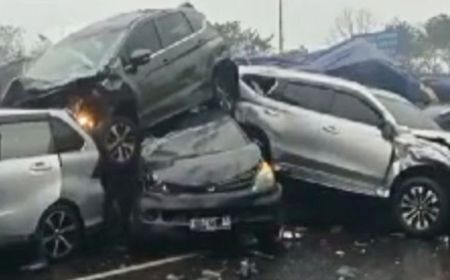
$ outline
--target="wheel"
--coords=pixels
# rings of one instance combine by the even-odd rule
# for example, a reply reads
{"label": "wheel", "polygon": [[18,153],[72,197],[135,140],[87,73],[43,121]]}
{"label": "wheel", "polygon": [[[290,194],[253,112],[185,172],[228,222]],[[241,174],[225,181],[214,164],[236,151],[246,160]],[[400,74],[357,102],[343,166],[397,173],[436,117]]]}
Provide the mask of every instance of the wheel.
{"label": "wheel", "polygon": [[135,161],[139,153],[139,140],[137,127],[135,123],[129,119],[124,117],[112,117],[110,120],[103,124],[99,138],[100,138],[100,145],[99,145],[108,166],[113,167],[127,167]]}
{"label": "wheel", "polygon": [[214,76],[212,80],[213,101],[212,99],[212,101],[215,106],[227,112],[233,112],[235,107],[235,105],[237,98],[230,90],[225,84],[225,81],[223,81],[216,76]]}
{"label": "wheel", "polygon": [[81,242],[82,234],[82,227],[80,219],[76,212],[70,207],[63,205],[56,205],[50,207],[43,215],[40,220],[36,233],[37,240],[40,252],[50,261],[59,261],[69,256],[78,249]]}
{"label": "wheel", "polygon": [[405,232],[413,236],[422,237],[430,236],[441,232],[447,224],[449,214],[448,209],[448,192],[437,181],[424,177],[415,177],[404,181],[400,184],[397,192],[395,193],[393,203],[395,217],[399,225],[403,228]]}

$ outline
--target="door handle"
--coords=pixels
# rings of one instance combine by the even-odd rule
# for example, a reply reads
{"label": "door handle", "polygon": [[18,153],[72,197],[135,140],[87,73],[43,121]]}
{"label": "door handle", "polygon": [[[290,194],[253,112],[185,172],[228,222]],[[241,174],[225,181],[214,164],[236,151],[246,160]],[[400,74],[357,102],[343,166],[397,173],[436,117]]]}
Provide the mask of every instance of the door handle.
{"label": "door handle", "polygon": [[33,163],[30,167],[30,171],[35,172],[44,172],[49,171],[53,168],[51,166],[44,162],[35,162],[37,163]]}
{"label": "door handle", "polygon": [[330,134],[335,135],[339,134],[339,132],[335,125],[328,125],[330,126],[326,126],[322,127],[323,131],[324,131]]}

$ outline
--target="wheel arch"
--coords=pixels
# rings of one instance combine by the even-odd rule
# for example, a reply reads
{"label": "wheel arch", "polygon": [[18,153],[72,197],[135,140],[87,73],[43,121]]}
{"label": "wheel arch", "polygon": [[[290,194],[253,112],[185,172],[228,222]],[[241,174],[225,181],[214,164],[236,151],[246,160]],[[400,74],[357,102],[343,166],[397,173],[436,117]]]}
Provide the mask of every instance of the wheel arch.
{"label": "wheel arch", "polygon": [[272,160],[272,145],[270,141],[270,139],[267,133],[261,128],[253,124],[245,123],[240,123],[239,125],[241,126],[242,130],[246,133],[249,138],[251,138],[251,134],[252,135],[261,139],[267,147],[267,151],[262,151],[262,153],[268,153],[267,155],[269,160]]}
{"label": "wheel arch", "polygon": [[[450,168],[444,166],[439,164],[422,164],[420,165],[412,166],[400,172],[395,178],[392,183],[390,198],[394,197],[396,192],[398,191],[400,187],[402,182],[408,179],[415,177],[426,177],[435,180],[439,183],[445,185],[450,182],[449,174],[450,176]],[[450,186],[444,188],[450,192]]]}

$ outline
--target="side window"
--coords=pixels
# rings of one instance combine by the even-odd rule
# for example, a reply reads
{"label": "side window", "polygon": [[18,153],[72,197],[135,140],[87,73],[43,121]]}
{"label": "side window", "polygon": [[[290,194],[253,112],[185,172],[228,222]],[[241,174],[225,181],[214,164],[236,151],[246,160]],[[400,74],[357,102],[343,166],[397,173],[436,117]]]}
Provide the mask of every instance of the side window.
{"label": "side window", "polygon": [[331,113],[336,116],[342,118],[374,126],[377,126],[380,122],[380,118],[378,114],[371,108],[362,101],[355,97],[348,94],[340,93],[336,95],[335,101],[332,107]]}
{"label": "side window", "polygon": [[135,50],[140,49],[148,49],[152,51],[152,52],[156,52],[161,49],[161,44],[158,33],[157,33],[155,25],[153,21],[149,21],[142,24],[136,27],[132,32],[127,40],[126,46],[126,50],[128,55]]}
{"label": "side window", "polygon": [[84,139],[72,128],[67,124],[60,120],[56,119],[52,119],[51,123],[55,144],[56,151],[59,153],[71,152],[80,150],[84,144]]}
{"label": "side window", "polygon": [[204,16],[197,12],[191,11],[185,13],[191,25],[195,32],[199,31],[205,24],[205,20]]}
{"label": "side window", "polygon": [[292,83],[288,83],[284,91],[280,92],[272,96],[280,101],[284,102],[307,109],[319,112],[327,112],[331,106],[333,98],[335,94],[332,90],[320,87],[318,87],[302,84]]}
{"label": "side window", "polygon": [[188,36],[193,33],[192,28],[183,13],[177,12],[179,13],[174,13],[162,16],[156,20],[156,24],[162,41],[163,47],[166,47]]}
{"label": "side window", "polygon": [[53,144],[53,140],[49,123],[46,121],[34,121],[32,122],[24,122],[0,124],[0,157],[2,160],[11,159],[33,157],[50,154],[54,152]]}

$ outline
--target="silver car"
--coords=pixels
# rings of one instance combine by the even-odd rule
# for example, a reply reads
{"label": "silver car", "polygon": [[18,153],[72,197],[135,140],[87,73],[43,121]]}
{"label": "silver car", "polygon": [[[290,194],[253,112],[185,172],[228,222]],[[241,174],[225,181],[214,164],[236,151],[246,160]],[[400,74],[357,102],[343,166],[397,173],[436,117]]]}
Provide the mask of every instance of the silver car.
{"label": "silver car", "polygon": [[449,220],[449,194],[448,181],[450,177],[450,134],[442,131],[434,121],[422,113],[418,108],[397,95],[378,90],[370,89],[358,84],[326,76],[272,68],[271,67],[240,67],[241,82],[240,87],[241,100],[237,103],[235,112],[236,118],[249,134],[261,147],[266,158],[272,162],[276,170],[289,176],[337,189],[370,196],[389,198],[392,203],[396,219],[406,232],[418,236],[434,234],[442,230]]}
{"label": "silver car", "polygon": [[103,220],[103,188],[95,171],[99,160],[99,154],[93,141],[66,112],[53,110],[30,111],[2,109],[0,115],[0,244],[5,245],[32,240],[37,241],[43,253],[51,260],[58,260],[71,254],[80,243],[84,230],[89,230],[101,224]]}

